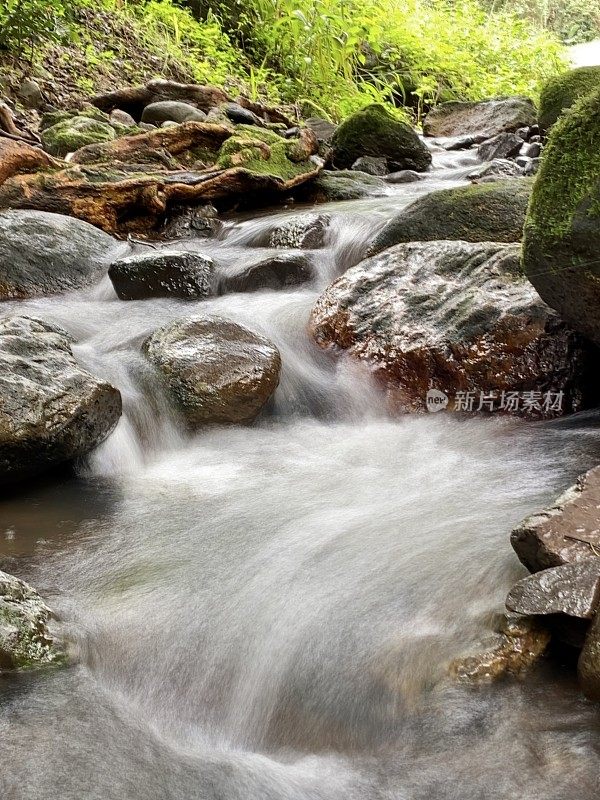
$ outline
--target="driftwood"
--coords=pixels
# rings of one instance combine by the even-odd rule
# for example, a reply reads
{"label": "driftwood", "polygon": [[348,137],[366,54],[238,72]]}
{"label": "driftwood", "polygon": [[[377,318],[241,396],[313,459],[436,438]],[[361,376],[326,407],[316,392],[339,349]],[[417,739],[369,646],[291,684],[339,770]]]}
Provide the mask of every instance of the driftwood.
{"label": "driftwood", "polygon": [[14,139],[0,139],[0,186],[6,181],[14,176],[61,167],[63,163],[53,158],[40,149],[22,141]]}
{"label": "driftwood", "polygon": [[205,112],[230,100],[227,94],[217,87],[178,83],[164,80],[154,80],[143,86],[131,87],[95,96],[91,101],[93,105],[105,112],[109,113],[117,108],[130,114],[139,122],[144,108],[151,103],[167,100],[172,100],[186,102]]}
{"label": "driftwood", "polygon": [[165,153],[171,156],[177,156],[195,148],[205,149],[216,154],[224,141],[233,135],[233,129],[226,126],[200,122],[189,122],[178,125],[132,136],[124,136],[108,142],[84,146],[75,152],[70,159],[71,163],[86,164],[107,162],[134,163],[141,164],[149,160],[154,160],[157,152]]}

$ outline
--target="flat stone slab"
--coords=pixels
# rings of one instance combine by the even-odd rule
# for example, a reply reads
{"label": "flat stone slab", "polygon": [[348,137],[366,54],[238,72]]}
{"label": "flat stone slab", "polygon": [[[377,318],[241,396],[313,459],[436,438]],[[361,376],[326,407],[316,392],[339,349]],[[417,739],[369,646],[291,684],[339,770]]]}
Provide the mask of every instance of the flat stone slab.
{"label": "flat stone slab", "polygon": [[575,485],[571,487],[558,498],[552,507],[525,519],[511,534],[511,543],[520,560],[531,572],[535,572],[564,564],[584,561],[600,554],[600,467],[595,467],[579,478]]}
{"label": "flat stone slab", "polygon": [[585,561],[570,563],[538,572],[517,582],[507,596],[506,605],[509,610],[523,615],[545,615],[559,613],[590,620],[594,615],[600,598],[600,558],[595,557]]}

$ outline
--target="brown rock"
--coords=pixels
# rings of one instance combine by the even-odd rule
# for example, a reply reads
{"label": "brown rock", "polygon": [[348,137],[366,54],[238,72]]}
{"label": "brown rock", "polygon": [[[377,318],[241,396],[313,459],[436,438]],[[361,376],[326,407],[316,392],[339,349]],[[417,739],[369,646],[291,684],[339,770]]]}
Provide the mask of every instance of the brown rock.
{"label": "brown rock", "polygon": [[600,558],[592,558],[584,561],[543,570],[521,580],[515,584],[507,596],[506,605],[509,610],[523,615],[544,615],[560,613],[575,617],[591,619],[596,611],[600,597]]}
{"label": "brown rock", "polygon": [[597,613],[588,631],[578,662],[578,676],[581,687],[586,697],[595,702],[600,702],[600,615]]}
{"label": "brown rock", "polygon": [[592,556],[600,556],[600,467],[596,467],[578,479],[577,483],[560,496],[553,507],[528,517],[511,533],[511,543],[520,560],[530,571],[535,572],[564,564],[587,560]]}

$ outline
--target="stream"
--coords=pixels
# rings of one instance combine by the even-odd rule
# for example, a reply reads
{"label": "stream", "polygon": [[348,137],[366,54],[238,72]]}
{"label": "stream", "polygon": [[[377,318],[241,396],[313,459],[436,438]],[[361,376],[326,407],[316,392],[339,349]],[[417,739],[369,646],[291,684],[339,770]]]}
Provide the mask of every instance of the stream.
{"label": "stream", "polygon": [[[572,671],[551,660],[525,680],[475,687],[454,684],[447,674],[448,662],[478,646],[489,632],[510,585],[525,572],[510,547],[509,530],[526,515],[542,507],[600,458],[597,414],[592,413],[540,424],[498,417],[435,414],[390,418],[366,368],[318,350],[305,329],[314,299],[335,276],[359,261],[377,230],[405,204],[434,189],[460,185],[475,160],[469,154],[437,152],[426,180],[390,188],[388,196],[316,207],[330,218],[326,247],[311,253],[317,278],[293,290],[231,294],[199,302],[171,300],[118,301],[107,277],[96,287],[70,294],[1,305],[2,314],[28,314],[59,324],[76,336],[75,357],[122,390],[125,414],[114,432],[76,472],[35,484],[3,503],[0,520],[0,555],[15,559],[17,574],[31,582],[59,614],[73,645],[77,664],[67,669],[0,678],[0,799],[5,800],[463,800],[585,800],[598,797],[600,736],[596,708],[581,697]],[[157,327],[179,317],[207,312],[225,315],[274,340],[281,352],[284,370],[273,402],[252,427],[209,428],[193,436],[185,432],[140,353],[140,343]],[[308,209],[292,208],[229,219],[217,240],[185,240],[180,246],[208,254],[225,271],[269,254],[260,244],[274,224]]]}

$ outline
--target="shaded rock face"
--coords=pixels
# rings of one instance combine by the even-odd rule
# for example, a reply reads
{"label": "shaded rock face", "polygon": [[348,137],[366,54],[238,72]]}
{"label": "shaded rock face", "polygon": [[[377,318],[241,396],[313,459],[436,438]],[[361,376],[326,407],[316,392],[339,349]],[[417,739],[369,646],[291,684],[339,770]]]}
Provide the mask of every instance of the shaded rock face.
{"label": "shaded rock face", "polygon": [[109,141],[116,138],[115,129],[107,122],[96,120],[86,116],[75,116],[61,122],[43,131],[41,136],[44,149],[52,155],[62,157],[77,150],[86,145]]}
{"label": "shaded rock face", "polygon": [[553,127],[536,180],[525,225],[523,257],[524,271],[543,299],[571,325],[596,343],[600,343],[600,176],[600,89],[571,108]]}
{"label": "shaded rock face", "polygon": [[227,319],[208,316],[201,318],[178,321],[158,330],[144,342],[143,351],[160,372],[172,401],[193,427],[213,423],[249,423],[255,419],[274,392],[278,384],[281,361],[278,350],[269,340]]}
{"label": "shaded rock face", "polygon": [[510,591],[506,600],[506,605],[509,610],[524,615],[540,615],[563,614],[578,618],[589,619],[593,617],[597,609],[600,598],[600,558],[595,557],[574,563],[567,563],[560,566],[540,571],[519,581]]}
{"label": "shaded rock face", "polygon": [[306,126],[312,130],[315,134],[319,143],[330,144],[336,131],[338,126],[321,118],[311,117],[306,120]]}
{"label": "shaded rock face", "polygon": [[595,91],[600,85],[600,66],[589,66],[575,69],[559,75],[546,82],[542,88],[540,94],[539,124],[542,129],[547,131],[554,125],[563,113],[574,105],[578,100]]}
{"label": "shaded rock face", "polygon": [[40,473],[55,465],[83,456],[105,439],[117,423],[121,413],[121,396],[117,389],[93,376],[78,365],[71,352],[71,340],[65,332],[45,322],[24,317],[10,317],[0,322],[0,484],[7,484],[27,476]]}
{"label": "shaded rock face", "polygon": [[550,633],[535,620],[511,614],[503,616],[495,634],[491,636],[488,643],[481,651],[458,658],[450,664],[449,673],[461,683],[481,683],[497,681],[510,675],[518,676],[535,666],[544,655],[550,641]]}
{"label": "shaded rock face", "polygon": [[369,156],[387,159],[388,166],[393,171],[405,169],[413,169],[417,171],[424,171],[430,167],[432,155],[410,126],[397,120],[382,105],[371,105],[354,114],[343,122],[336,131],[331,142],[332,148],[331,161],[336,168],[349,169],[360,157]]}
{"label": "shaded rock face", "polygon": [[65,655],[60,645],[54,638],[49,629],[52,612],[33,588],[23,581],[0,570],[0,672],[5,670],[28,669],[60,664],[65,661]]}
{"label": "shaded rock face", "polygon": [[526,98],[516,97],[500,100],[493,100],[482,102],[449,102],[438,105],[427,114],[423,124],[423,131],[426,136],[459,136],[481,134],[491,137],[504,132],[512,132],[524,127],[529,127],[535,124],[537,115],[534,104]]}
{"label": "shaded rock face", "polygon": [[242,268],[223,276],[220,281],[219,288],[222,293],[237,292],[250,292],[265,289],[275,290],[295,286],[311,281],[313,277],[313,269],[310,261],[305,255],[281,254]]}
{"label": "shaded rock face", "polygon": [[175,101],[158,101],[145,107],[141,118],[142,122],[159,126],[166,122],[174,122],[179,124],[190,121],[196,121],[203,122],[206,118],[206,114],[195,107],[187,103]]}
{"label": "shaded rock face", "polygon": [[[585,381],[593,371],[597,352],[591,351],[551,313],[519,273],[519,247],[500,244],[443,241],[399,245],[348,270],[325,290],[318,300],[311,315],[310,330],[321,347],[335,346],[371,364],[375,373],[386,388],[392,409],[402,411],[423,410],[428,390],[434,388],[458,399],[457,392],[468,392],[494,394],[497,409],[502,400],[502,392],[563,392],[562,413],[579,407],[585,395]],[[541,416],[562,412],[542,407],[540,394],[537,403],[517,408],[504,405],[503,410]]]}
{"label": "shaded rock face", "polygon": [[109,235],[87,223],[70,217],[38,211],[0,211],[0,300],[25,298],[76,289],[95,283],[105,272],[110,261],[130,248],[126,245],[118,242]]}
{"label": "shaded rock face", "polygon": [[369,256],[378,253],[398,243],[419,241],[456,240],[475,242],[517,242],[521,240],[526,211],[532,188],[532,181],[525,179],[513,179],[484,184],[437,191],[421,197],[404,209],[383,228],[369,248]]}
{"label": "shaded rock face", "polygon": [[587,633],[585,640],[578,662],[578,674],[579,682],[584,693],[589,699],[595,702],[600,702],[600,614],[596,614]]}
{"label": "shaded rock face", "polygon": [[199,254],[180,251],[160,251],[130,256],[113,262],[109,269],[109,276],[119,298],[123,300],[136,300],[157,297],[174,297],[184,299],[203,299],[211,295],[211,279],[214,264],[212,259]]}
{"label": "shaded rock face", "polygon": [[521,137],[513,133],[502,133],[482,143],[478,148],[477,154],[480,159],[484,161],[490,161],[494,159],[507,159],[518,155],[523,145],[523,141]]}
{"label": "shaded rock face", "polygon": [[211,204],[197,208],[191,207],[174,208],[169,215],[161,232],[162,238],[167,239],[209,238],[218,234],[221,229],[222,224],[218,218],[217,211]]}
{"label": "shaded rock face", "polygon": [[596,467],[578,479],[577,483],[560,496],[552,507],[527,518],[511,533],[511,543],[520,560],[532,573],[566,564],[583,562],[600,553],[600,522],[599,518],[600,498],[600,467]]}
{"label": "shaded rock face", "polygon": [[326,215],[306,214],[296,217],[277,226],[270,233],[268,245],[274,248],[299,249],[318,249],[324,246],[327,228],[331,219]]}
{"label": "shaded rock face", "polygon": [[373,156],[363,156],[355,161],[351,168],[356,171],[360,171],[372,175],[381,177],[389,173],[389,170],[387,164],[387,159]]}

